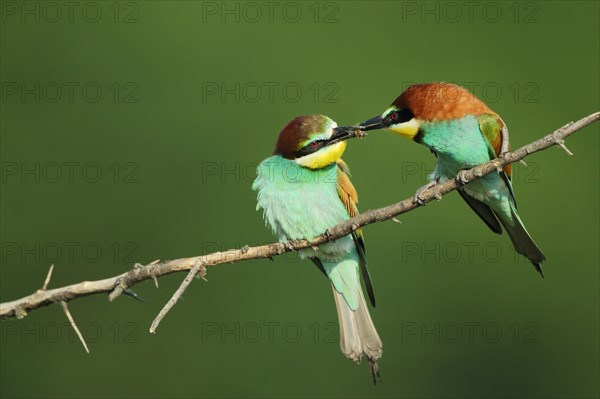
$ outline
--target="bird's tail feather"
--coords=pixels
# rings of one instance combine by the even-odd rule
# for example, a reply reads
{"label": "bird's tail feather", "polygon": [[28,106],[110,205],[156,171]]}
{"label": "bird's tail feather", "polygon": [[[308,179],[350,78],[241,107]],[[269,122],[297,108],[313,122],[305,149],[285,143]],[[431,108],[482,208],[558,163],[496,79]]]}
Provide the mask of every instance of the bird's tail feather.
{"label": "bird's tail feather", "polygon": [[382,355],[382,342],[377,332],[370,316],[364,296],[360,287],[358,290],[360,294],[357,309],[353,311],[348,305],[343,296],[332,286],[338,315],[340,332],[340,349],[348,358],[358,363],[361,361],[363,354],[367,357],[375,384],[377,378],[380,378],[377,361]]}
{"label": "bird's tail feather", "polygon": [[501,213],[496,213],[505,228],[513,244],[516,251],[530,260],[537,271],[544,277],[544,274],[540,263],[547,259],[545,256],[529,234],[519,216],[514,204],[511,201],[510,208],[510,220],[508,216]]}

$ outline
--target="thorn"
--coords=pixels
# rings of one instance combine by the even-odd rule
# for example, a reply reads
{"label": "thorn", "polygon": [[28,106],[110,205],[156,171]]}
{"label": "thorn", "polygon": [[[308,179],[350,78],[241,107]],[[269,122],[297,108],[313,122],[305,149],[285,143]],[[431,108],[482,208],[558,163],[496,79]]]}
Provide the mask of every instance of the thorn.
{"label": "thorn", "polygon": [[528,164],[522,159],[518,161],[520,162],[519,163],[523,165],[524,167],[528,167]]}
{"label": "thorn", "polygon": [[51,264],[45,280],[41,289],[42,291],[46,291],[51,278],[54,266],[54,264]]}
{"label": "thorn", "polygon": [[395,217],[392,217],[391,220],[392,222],[400,224],[403,223]]}
{"label": "thorn", "polygon": [[122,292],[126,295],[141,302],[145,302],[143,298],[142,298],[132,290],[130,289],[126,289]]}
{"label": "thorn", "polygon": [[250,247],[249,245],[244,245],[246,246],[243,246],[240,250],[242,254],[243,254],[247,253]]}
{"label": "thorn", "polygon": [[159,285],[157,277],[154,275],[152,275],[153,280],[157,289],[159,288]]}
{"label": "thorn", "polygon": [[573,156],[574,155],[566,146],[564,140],[557,140],[556,143],[559,147],[565,151],[569,156]]}
{"label": "thorn", "polygon": [[148,265],[154,265],[160,262],[160,259],[157,259],[155,260]]}
{"label": "thorn", "polygon": [[90,352],[83,336],[76,324],[69,310],[66,302],[64,301],[60,301],[61,305],[71,325],[77,334],[81,342],[84,347],[85,351],[89,354]]}
{"label": "thorn", "polygon": [[133,269],[137,269],[142,268],[145,266],[140,263],[137,263],[137,262],[133,265]]}

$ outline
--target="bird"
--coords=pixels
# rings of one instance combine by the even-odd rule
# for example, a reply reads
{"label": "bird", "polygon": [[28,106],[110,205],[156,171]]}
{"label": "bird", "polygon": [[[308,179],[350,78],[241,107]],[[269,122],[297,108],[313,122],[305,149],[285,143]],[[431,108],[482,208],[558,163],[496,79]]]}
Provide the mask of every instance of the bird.
{"label": "bird", "polygon": [[516,252],[528,258],[538,273],[544,278],[544,273],[541,264],[546,258],[525,227],[519,214],[511,181],[511,164],[507,165],[496,173],[491,173],[465,185],[464,171],[473,167],[501,156],[510,150],[508,129],[501,117],[467,89],[455,84],[443,82],[412,84],[380,115],[354,126],[364,132],[377,129],[384,129],[426,146],[437,157],[435,169],[430,176],[430,182],[418,189],[413,199],[415,203],[423,204],[420,194],[438,184],[456,177],[458,182],[464,184],[458,190],[460,195],[470,207],[494,233],[501,234],[503,226],[511,240]]}
{"label": "bird", "polygon": [[[346,140],[355,135],[352,129],[341,128],[329,117],[317,114],[299,116],[290,121],[279,133],[273,154],[258,165],[257,176],[252,185],[253,190],[257,191],[257,210],[262,209],[265,222],[281,242],[303,239],[311,240],[343,221],[359,214],[357,207],[358,197],[357,192],[350,180],[349,168],[341,158],[346,148]],[[361,286],[359,271],[362,276],[372,306],[375,307],[375,298],[365,256],[365,241],[361,230],[357,229],[351,234],[321,245],[299,251],[301,257],[310,259],[331,283],[339,322],[340,348],[344,355],[359,364],[364,355],[368,360],[374,383],[381,379],[377,362],[382,356],[382,342],[371,318]]]}

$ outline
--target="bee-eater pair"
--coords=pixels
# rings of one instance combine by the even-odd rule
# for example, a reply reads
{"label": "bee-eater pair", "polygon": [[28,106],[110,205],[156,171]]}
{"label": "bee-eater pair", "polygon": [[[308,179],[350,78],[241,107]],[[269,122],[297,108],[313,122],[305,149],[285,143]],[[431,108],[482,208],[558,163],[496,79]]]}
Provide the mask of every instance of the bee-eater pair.
{"label": "bee-eater pair", "polygon": [[[273,156],[264,160],[259,166],[253,189],[258,191],[258,209],[263,208],[265,220],[281,241],[300,239],[312,239],[344,220],[358,215],[357,192],[350,181],[348,167],[341,158],[346,146],[346,140],[356,136],[356,130],[385,129],[427,146],[438,158],[431,182],[417,190],[415,201],[420,202],[419,194],[439,183],[461,175],[462,171],[495,158],[508,150],[508,131],[502,119],[482,102],[462,87],[446,83],[429,83],[410,86],[381,115],[355,126],[338,127],[334,121],[324,115],[310,115],[297,117],[285,126],[279,135]],[[374,380],[379,376],[377,361],[382,355],[382,343],[370,317],[360,283],[359,270],[363,278],[371,304],[375,307],[375,299],[365,257],[365,246],[361,229],[352,234],[316,248],[301,250],[301,256],[309,259],[331,280],[340,326],[340,346],[343,354],[359,363],[363,355],[367,357]],[[511,169],[509,164],[500,172],[487,175],[458,189],[461,196],[493,232],[500,234],[504,225],[517,252],[527,257],[543,277],[540,263],[546,258],[528,234],[518,214],[511,182]]]}

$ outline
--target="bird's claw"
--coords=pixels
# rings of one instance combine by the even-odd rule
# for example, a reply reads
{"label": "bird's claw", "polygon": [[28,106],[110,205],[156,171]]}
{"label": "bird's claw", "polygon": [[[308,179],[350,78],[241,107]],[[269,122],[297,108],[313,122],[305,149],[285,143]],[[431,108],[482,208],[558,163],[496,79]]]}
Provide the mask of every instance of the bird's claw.
{"label": "bird's claw", "polygon": [[413,204],[418,204],[416,205],[422,206],[426,205],[426,203],[422,197],[421,198],[420,193],[416,193],[413,197]]}
{"label": "bird's claw", "polygon": [[425,201],[421,196],[424,192],[436,186],[438,182],[434,179],[428,183],[418,189],[417,190],[413,197],[413,202],[414,204],[418,204],[420,206],[426,205]]}
{"label": "bird's claw", "polygon": [[466,174],[467,172],[466,170],[462,170],[460,171],[459,171],[456,177],[456,182],[460,185],[465,185],[469,183],[469,181]]}
{"label": "bird's claw", "polygon": [[332,232],[328,229],[323,233],[329,242],[333,242],[334,241]]}

